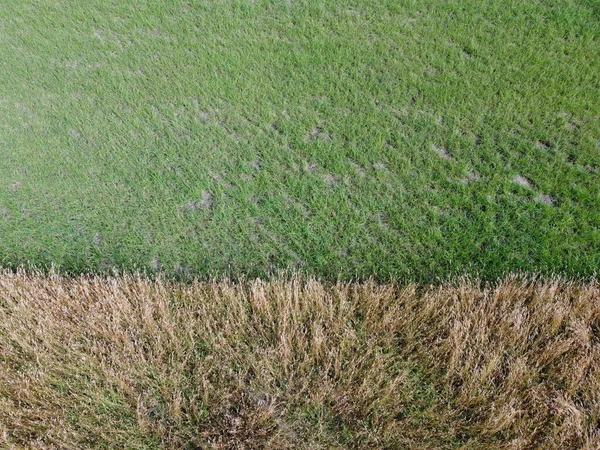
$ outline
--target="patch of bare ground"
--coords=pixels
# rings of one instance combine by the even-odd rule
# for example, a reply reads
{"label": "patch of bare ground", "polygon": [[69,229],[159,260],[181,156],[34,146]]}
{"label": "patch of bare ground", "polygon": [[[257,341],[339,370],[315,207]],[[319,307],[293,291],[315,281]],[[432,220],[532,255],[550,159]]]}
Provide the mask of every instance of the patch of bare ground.
{"label": "patch of bare ground", "polygon": [[199,210],[204,209],[208,209],[212,206],[214,201],[214,197],[212,193],[203,190],[201,194],[201,200],[196,200],[190,201],[185,204],[185,209],[191,211]]}
{"label": "patch of bare ground", "polygon": [[161,268],[163,267],[159,260],[157,256],[153,256],[149,264],[150,268],[155,272],[158,272],[163,269]]}
{"label": "patch of bare ground", "polygon": [[81,133],[77,130],[75,129],[71,129],[69,132],[72,137],[77,138],[81,138],[83,137]]}
{"label": "patch of bare ground", "polygon": [[576,121],[571,114],[564,112],[563,112],[558,115],[564,122],[566,130],[572,131],[576,130],[580,127]]}
{"label": "patch of bare ground", "polygon": [[389,225],[388,216],[384,213],[377,213],[372,216],[373,221],[377,224],[377,225],[380,229],[385,230],[389,230]]}
{"label": "patch of bare ground", "polygon": [[295,209],[301,216],[305,217],[309,217],[311,213],[304,204],[294,197],[286,193],[284,196],[285,203],[287,208]]}
{"label": "patch of bare ground", "polygon": [[326,174],[323,179],[324,179],[325,184],[329,187],[333,187],[337,185],[340,181],[340,177],[332,174]]}
{"label": "patch of bare ground", "polygon": [[482,178],[475,171],[471,170],[467,171],[467,175],[460,180],[463,184],[470,184],[480,180]]}
{"label": "patch of bare ground", "polygon": [[532,189],[532,185],[531,181],[527,178],[521,175],[515,175],[512,180],[512,182],[526,188]]}
{"label": "patch of bare ground", "polygon": [[552,278],[545,280],[511,276],[492,285],[466,280],[434,286],[397,286],[371,282],[326,284],[297,277],[264,281],[178,283],[135,276],[71,278],[19,271],[0,273],[0,448],[48,448],[73,449],[100,448],[150,448],[279,449],[350,448],[595,449],[600,447],[600,287],[597,281],[575,283]]}
{"label": "patch of bare ground", "polygon": [[445,147],[439,146],[435,144],[432,144],[431,148],[441,157],[444,159],[451,159],[451,155],[449,150]]}
{"label": "patch of bare ground", "polygon": [[9,185],[9,190],[13,192],[17,191],[18,189],[22,187],[22,183],[20,182],[14,182]]}
{"label": "patch of bare ground", "polygon": [[377,162],[372,165],[372,167],[377,171],[385,171],[387,170],[387,166],[385,163],[381,162]]}
{"label": "patch of bare ground", "polygon": [[535,145],[536,149],[541,150],[545,150],[545,151],[549,150],[551,146],[549,142],[544,140],[538,140]]}
{"label": "patch of bare ground", "polygon": [[536,194],[535,201],[548,205],[555,205],[557,202],[556,198],[551,195],[545,194],[541,194],[541,193],[537,195]]}
{"label": "patch of bare ground", "polygon": [[595,173],[600,172],[600,166],[584,165],[583,166],[579,166],[586,172],[591,173]]}
{"label": "patch of bare ground", "polygon": [[305,142],[314,142],[316,141],[327,142],[331,141],[331,137],[329,133],[324,128],[327,123],[327,120],[322,120],[319,125],[312,129],[309,133],[305,139]]}
{"label": "patch of bare ground", "polygon": [[350,161],[350,165],[358,176],[363,177],[366,175],[366,171],[364,167],[352,161]]}
{"label": "patch of bare ground", "polygon": [[315,172],[318,168],[318,164],[313,162],[306,162],[304,169],[307,172],[311,173]]}

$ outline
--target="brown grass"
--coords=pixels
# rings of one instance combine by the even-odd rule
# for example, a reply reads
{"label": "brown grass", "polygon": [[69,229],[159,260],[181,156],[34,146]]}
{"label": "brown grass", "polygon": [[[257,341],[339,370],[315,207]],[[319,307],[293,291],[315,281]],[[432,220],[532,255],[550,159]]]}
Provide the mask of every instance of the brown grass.
{"label": "brown grass", "polygon": [[428,287],[379,285],[374,283],[325,285],[313,280],[303,280],[196,283],[185,285],[127,276],[111,278],[83,277],[74,279],[21,272],[0,274],[0,448],[72,449],[95,448],[165,449],[354,448],[498,448],[591,449],[600,447],[600,285],[596,282],[580,283],[510,277],[490,287],[471,281]]}

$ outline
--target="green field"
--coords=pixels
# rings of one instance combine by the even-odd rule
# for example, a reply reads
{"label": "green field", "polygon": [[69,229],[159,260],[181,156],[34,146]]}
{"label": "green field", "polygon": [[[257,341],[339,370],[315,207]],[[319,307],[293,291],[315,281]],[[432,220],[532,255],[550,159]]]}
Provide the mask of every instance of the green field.
{"label": "green field", "polygon": [[589,276],[600,266],[600,4],[594,0],[422,0],[187,0],[2,0],[0,6],[0,263],[7,267],[28,264],[71,272],[143,269],[187,277],[219,274],[263,276],[276,269],[291,268],[326,278],[370,277],[422,281],[459,273],[476,273],[487,279],[509,271],[558,272],[568,276]]}

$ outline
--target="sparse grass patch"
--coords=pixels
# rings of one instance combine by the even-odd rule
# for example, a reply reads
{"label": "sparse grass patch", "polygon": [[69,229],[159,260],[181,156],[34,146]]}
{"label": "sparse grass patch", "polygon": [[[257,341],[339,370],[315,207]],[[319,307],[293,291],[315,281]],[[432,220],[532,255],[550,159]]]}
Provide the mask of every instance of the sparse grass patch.
{"label": "sparse grass patch", "polygon": [[597,448],[600,443],[600,287],[597,282],[582,283],[510,277],[492,286],[469,281],[427,287],[382,285],[370,282],[327,285],[311,279],[180,284],[134,277],[65,277],[5,272],[0,277],[0,447],[9,449],[32,448],[82,449],[87,448],[191,449],[324,448],[543,448],[548,449]]}

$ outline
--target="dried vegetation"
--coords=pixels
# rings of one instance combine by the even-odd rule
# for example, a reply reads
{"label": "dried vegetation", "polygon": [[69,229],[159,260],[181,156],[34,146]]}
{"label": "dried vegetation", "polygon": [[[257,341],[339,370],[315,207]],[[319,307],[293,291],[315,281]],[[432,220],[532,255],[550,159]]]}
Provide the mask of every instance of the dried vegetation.
{"label": "dried vegetation", "polygon": [[0,449],[156,448],[173,449],[344,448],[590,448],[600,447],[600,287],[597,282],[579,283],[511,277],[487,287],[469,279],[430,287],[380,285],[374,283],[326,285],[310,279],[179,284],[128,276],[110,278],[90,277],[69,278],[23,272],[0,275]]}

